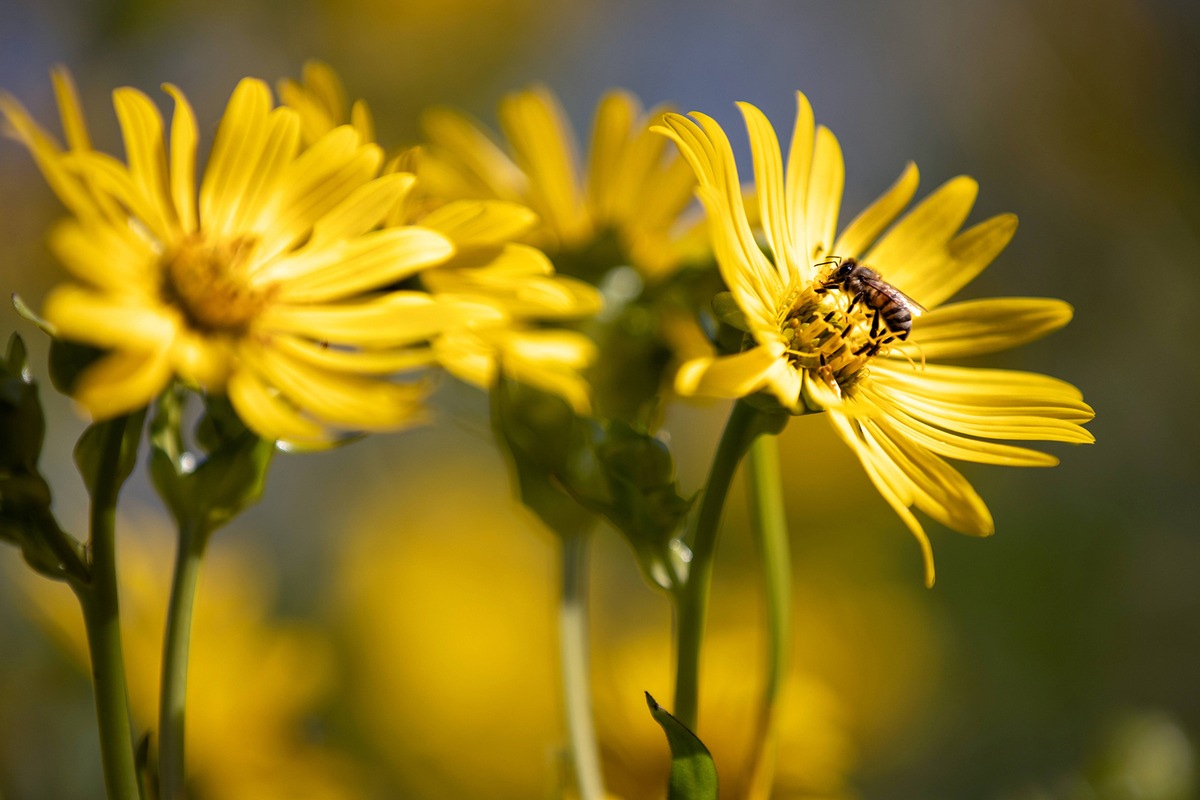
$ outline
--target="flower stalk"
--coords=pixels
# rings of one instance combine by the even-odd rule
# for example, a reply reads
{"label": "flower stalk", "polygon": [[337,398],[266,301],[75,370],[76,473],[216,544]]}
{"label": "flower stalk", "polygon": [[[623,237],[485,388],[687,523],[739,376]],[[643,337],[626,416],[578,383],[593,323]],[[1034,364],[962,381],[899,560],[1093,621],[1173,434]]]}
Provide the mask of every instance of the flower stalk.
{"label": "flower stalk", "polygon": [[783,682],[790,662],[792,635],[791,602],[791,557],[780,467],[778,442],[775,437],[761,436],[754,441],[747,457],[747,476],[751,530],[762,556],[767,642],[767,648],[763,692],[754,731],[751,751],[753,755],[748,796],[752,800],[766,800],[770,796],[775,767],[777,711]]}
{"label": "flower stalk", "polygon": [[201,525],[187,522],[180,526],[178,547],[167,617],[162,666],[159,731],[159,769],[160,791],[163,800],[182,800],[185,775],[185,709],[188,661],[192,616],[199,573],[208,533]]}
{"label": "flower stalk", "polygon": [[120,627],[116,564],[115,527],[116,503],[122,479],[119,467],[124,443],[125,425],[115,422],[107,427],[102,445],[97,479],[91,496],[90,533],[91,552],[90,581],[86,583],[71,582],[83,612],[91,664],[102,760],[107,796],[112,800],[137,800],[139,796]]}
{"label": "flower stalk", "polygon": [[676,615],[676,676],[673,716],[694,732],[697,728],[701,646],[706,622],[713,565],[718,537],[719,523],[729,488],[738,465],[753,440],[761,430],[762,415],[746,402],[738,401],[734,405],[718,446],[704,489],[699,511],[694,520],[690,543],[692,555],[686,580],[676,589],[674,596]]}
{"label": "flower stalk", "polygon": [[589,662],[587,594],[587,548],[590,531],[583,531],[561,536],[562,581],[559,614],[560,653],[564,697],[571,759],[580,800],[603,800],[605,793],[590,694],[591,688]]}

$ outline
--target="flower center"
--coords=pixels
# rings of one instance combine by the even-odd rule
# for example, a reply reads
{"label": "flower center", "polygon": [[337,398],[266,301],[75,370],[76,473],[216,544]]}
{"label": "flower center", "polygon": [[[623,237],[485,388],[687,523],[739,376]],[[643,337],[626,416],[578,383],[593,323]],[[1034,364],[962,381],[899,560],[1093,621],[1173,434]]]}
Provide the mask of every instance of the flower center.
{"label": "flower center", "polygon": [[252,286],[249,280],[249,265],[258,240],[253,236],[242,236],[222,241],[209,241],[199,234],[191,234],[164,260],[163,289],[164,299],[181,310],[193,328],[208,333],[225,332],[244,333],[250,322],[264,309],[270,293]]}
{"label": "flower center", "polygon": [[788,349],[786,354],[794,368],[809,371],[841,395],[852,388],[863,375],[863,369],[875,354],[880,352],[890,335],[888,329],[875,320],[876,312],[840,286],[825,287],[818,282],[804,289],[783,313],[781,327]]}

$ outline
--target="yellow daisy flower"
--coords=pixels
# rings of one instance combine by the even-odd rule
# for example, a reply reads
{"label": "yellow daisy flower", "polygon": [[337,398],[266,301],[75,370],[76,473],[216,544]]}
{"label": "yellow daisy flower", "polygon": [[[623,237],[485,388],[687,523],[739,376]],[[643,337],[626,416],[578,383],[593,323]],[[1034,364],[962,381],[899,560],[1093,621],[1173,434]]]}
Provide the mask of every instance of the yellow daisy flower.
{"label": "yellow daisy flower", "polygon": [[539,86],[506,96],[499,105],[499,121],[512,156],[483,127],[456,110],[442,108],[429,111],[422,120],[428,142],[419,172],[433,195],[451,198],[501,199],[533,208],[540,220],[530,239],[556,258],[579,254],[615,239],[619,261],[635,267],[646,281],[661,279],[703,248],[697,225],[681,224],[680,219],[691,200],[696,181],[686,163],[665,148],[665,141],[651,133],[648,120],[658,117],[662,109],[644,113],[637,98],[625,91],[611,91],[598,104],[586,173],[580,175],[577,138],[555,97],[546,87]]}
{"label": "yellow daisy flower", "polygon": [[[441,233],[455,244],[455,255],[419,276],[421,282],[435,297],[474,307],[492,308],[497,313],[445,332],[432,342],[436,359],[448,372],[469,383],[485,388],[492,386],[499,373],[565,398],[579,414],[590,411],[589,387],[581,375],[597,356],[593,342],[577,332],[539,326],[593,315],[602,307],[599,291],[584,282],[556,274],[553,264],[540,249],[516,241],[538,225],[538,216],[523,204],[499,199],[455,199],[435,196],[424,181],[426,154],[407,150],[389,163],[384,172],[413,171],[422,175],[417,191],[423,202],[402,198],[387,212],[390,225],[418,225]],[[299,113],[306,137],[320,137],[337,124],[348,122],[365,136],[372,135],[371,113],[364,101],[356,100],[347,114],[346,95],[334,70],[319,62],[306,63],[301,81],[283,80],[279,87],[282,100]]]}
{"label": "yellow daisy flower", "polygon": [[306,146],[301,142],[301,115],[286,107],[275,107],[267,85],[248,77],[236,87],[223,117],[198,192],[195,171],[198,126],[187,100],[175,86],[164,86],[176,105],[168,134],[153,101],[132,87],[114,91],[114,104],[124,137],[127,163],[92,149],[77,97],[66,72],[53,75],[68,147],[62,148],[13,98],[0,94],[0,109],[14,136],[30,150],[50,185],[73,215],[51,233],[51,246],[78,282],[58,287],[47,297],[44,314],[60,336],[111,351],[81,375],[73,395],[95,418],[107,418],[147,405],[175,378],[206,392],[225,393],[245,422],[264,438],[316,443],[330,439],[336,429],[376,430],[401,428],[418,418],[424,387],[389,381],[386,375],[431,361],[430,349],[419,346],[441,330],[495,311],[438,301],[426,293],[385,290],[399,280],[449,259],[455,247],[444,235],[422,226],[379,227],[387,214],[413,186],[414,176],[401,173],[380,175],[384,152],[349,125],[331,128]]}
{"label": "yellow daisy flower", "polygon": [[944,458],[1019,466],[1052,466],[1056,457],[994,440],[1034,440],[1090,443],[1094,438],[1080,426],[1094,415],[1075,386],[1035,373],[926,364],[927,359],[974,356],[1023,344],[1064,326],[1073,315],[1070,305],[1055,299],[1009,298],[943,304],[990,263],[1016,232],[1016,216],[1004,213],[959,232],[975,200],[978,185],[968,177],[953,178],[901,217],[917,188],[918,172],[911,163],[891,188],[835,236],[844,177],[841,149],[830,130],[815,127],[809,101],[798,93],[798,112],[785,171],[776,132],[761,111],[746,103],[739,104],[750,135],[757,199],[770,256],[759,246],[747,218],[732,149],[722,128],[708,116],[667,114],[661,132],[673,139],[696,173],[720,270],[749,334],[739,354],[693,359],[677,373],[676,389],[682,394],[737,398],[765,390],[793,413],[825,410],[840,436],[853,448],[875,486],[921,543],[929,586],[935,578],[931,548],[924,529],[910,509],[914,506],[950,528],[979,537],[994,533],[993,519],[977,492]]}

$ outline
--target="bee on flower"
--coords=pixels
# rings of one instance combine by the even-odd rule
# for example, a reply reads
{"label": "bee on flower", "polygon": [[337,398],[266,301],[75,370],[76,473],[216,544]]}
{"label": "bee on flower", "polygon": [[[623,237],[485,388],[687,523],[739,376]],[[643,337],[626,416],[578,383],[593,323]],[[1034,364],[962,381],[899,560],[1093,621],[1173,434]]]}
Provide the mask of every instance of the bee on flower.
{"label": "bee on flower", "polygon": [[938,365],[935,359],[974,356],[1017,346],[1057,330],[1071,320],[1072,307],[1057,299],[1009,298],[946,303],[997,256],[1016,232],[1016,216],[1003,213],[960,232],[977,194],[977,182],[967,177],[952,178],[905,214],[919,182],[916,166],[909,164],[892,187],[837,233],[845,166],[836,137],[825,127],[815,127],[808,99],[798,93],[798,111],[785,166],[775,131],[761,110],[747,103],[738,104],[748,127],[754,167],[755,197],[766,247],[761,246],[749,218],[730,142],[719,124],[703,114],[667,114],[659,131],[674,140],[697,177],[719,268],[735,307],[727,317],[747,332],[741,352],[693,358],[678,371],[675,388],[682,394],[740,398],[764,391],[792,414],[825,411],[841,438],[853,449],[873,483],[919,541],[924,555],[927,583],[933,585],[934,573],[931,545],[913,506],[952,529],[976,536],[989,536],[995,528],[985,503],[946,458],[1017,466],[1052,466],[1056,457],[998,440],[1090,443],[1094,438],[1082,427],[1094,414],[1075,387],[1047,376],[1023,372]]}

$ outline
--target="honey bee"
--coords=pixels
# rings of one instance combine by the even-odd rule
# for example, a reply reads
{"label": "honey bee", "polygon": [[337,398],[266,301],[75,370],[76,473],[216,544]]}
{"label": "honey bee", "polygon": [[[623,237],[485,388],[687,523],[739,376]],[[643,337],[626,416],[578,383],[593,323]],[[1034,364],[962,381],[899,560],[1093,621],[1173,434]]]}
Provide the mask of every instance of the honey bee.
{"label": "honey bee", "polygon": [[[911,331],[913,318],[922,314],[927,309],[886,281],[876,272],[855,259],[835,257],[833,261],[825,263],[837,263],[837,269],[816,291],[821,294],[837,287],[851,295],[852,299],[847,311],[852,311],[859,302],[873,312],[869,341],[855,353],[873,355],[884,345],[896,339],[906,340]],[[881,324],[890,335],[880,338]]]}

